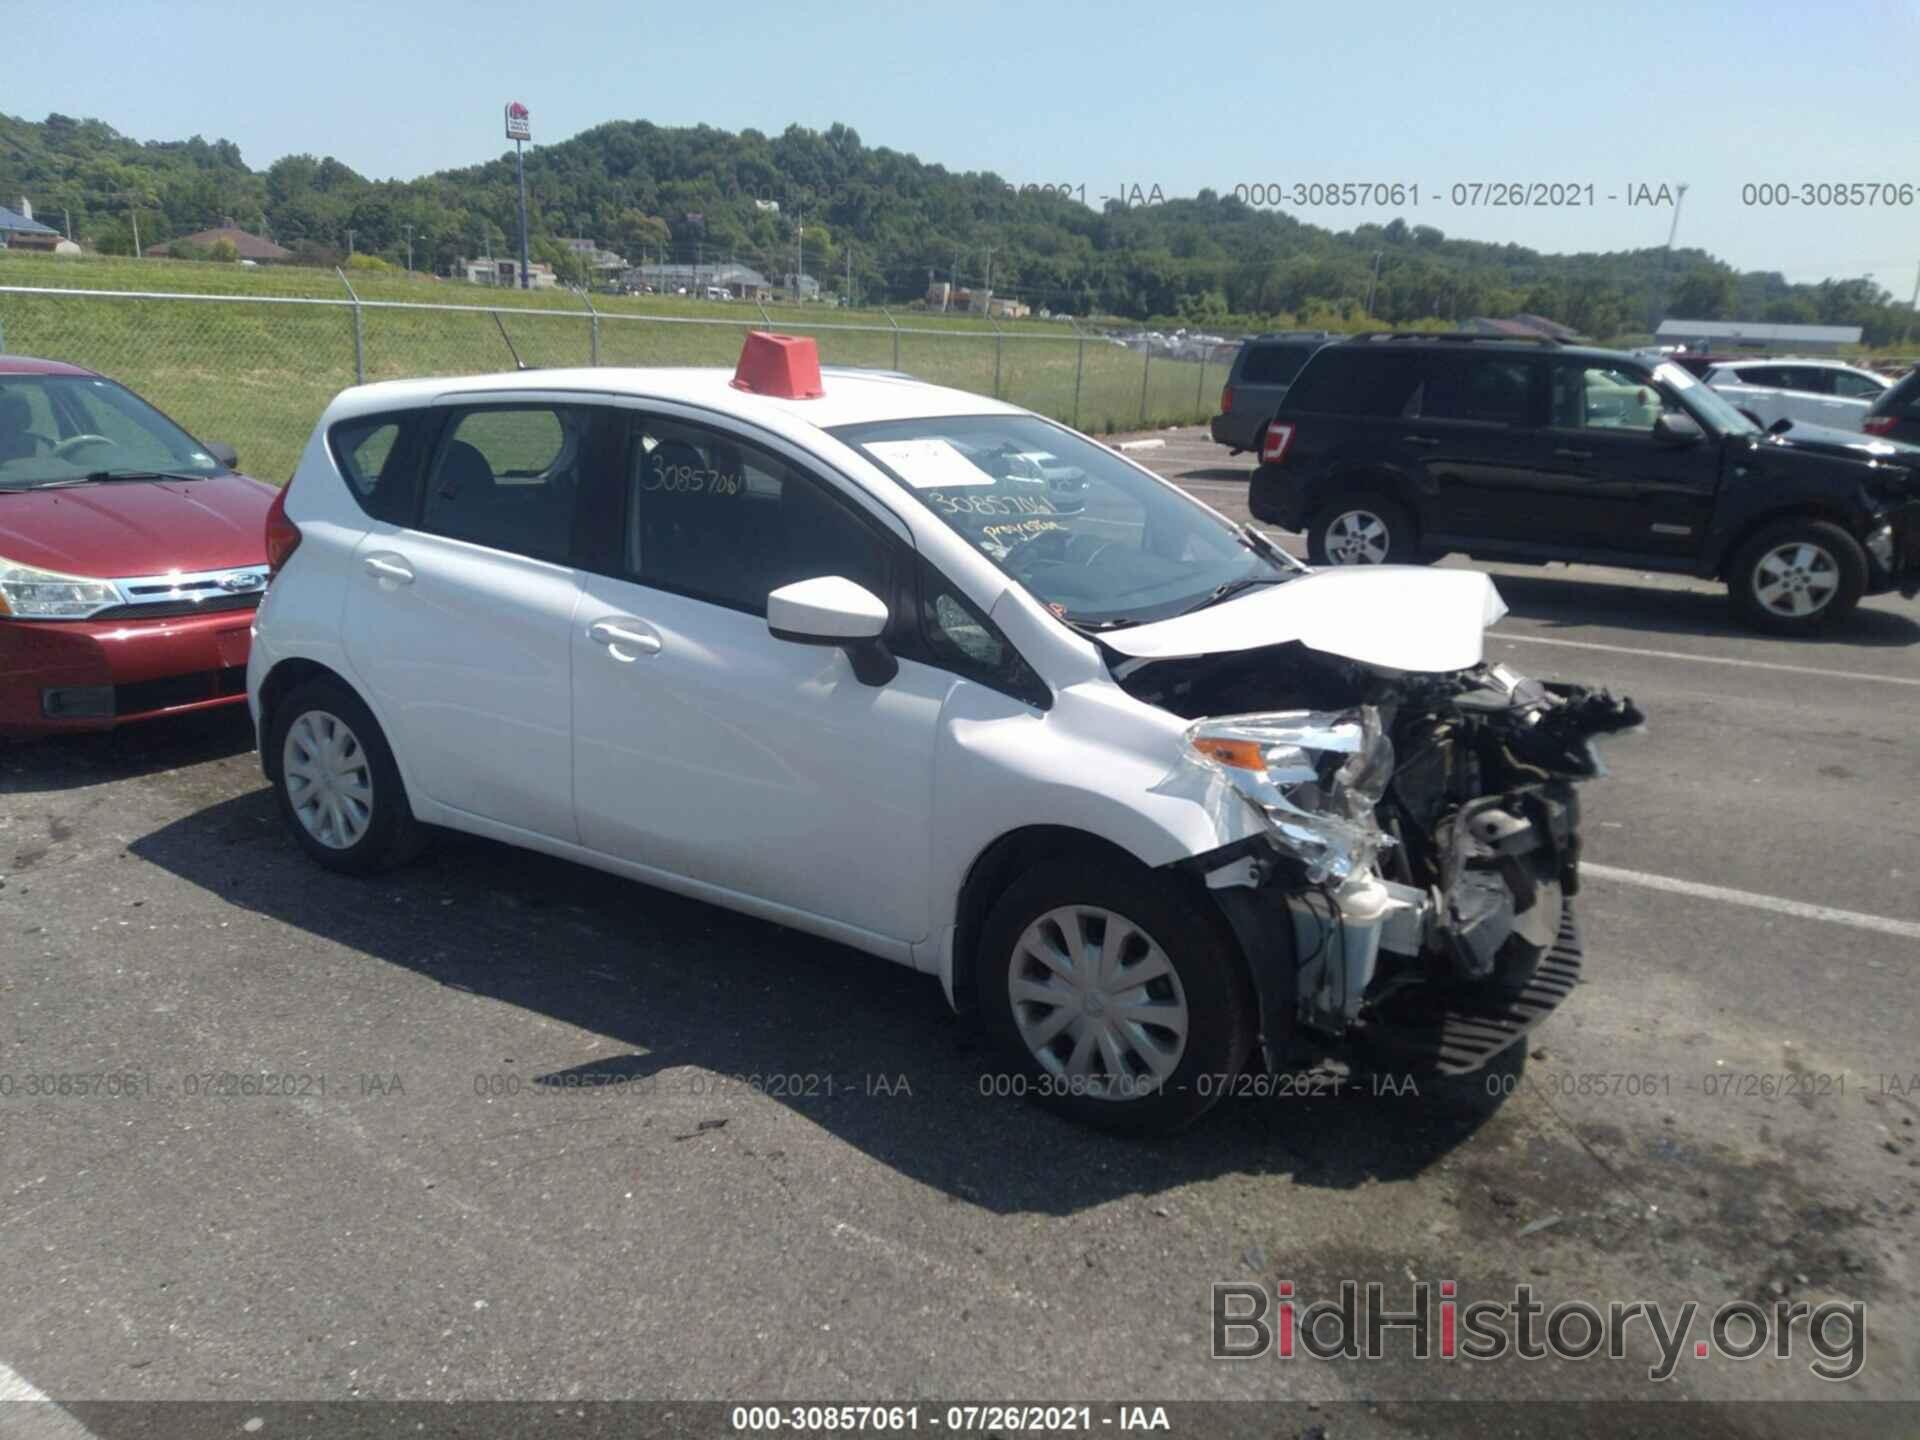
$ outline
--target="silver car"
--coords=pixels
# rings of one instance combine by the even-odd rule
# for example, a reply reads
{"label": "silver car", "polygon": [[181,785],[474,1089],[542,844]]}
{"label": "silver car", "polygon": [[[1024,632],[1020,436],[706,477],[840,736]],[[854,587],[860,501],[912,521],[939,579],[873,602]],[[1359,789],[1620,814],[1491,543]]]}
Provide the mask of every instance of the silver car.
{"label": "silver car", "polygon": [[1891,384],[1884,377],[1841,361],[1784,357],[1717,363],[1703,375],[1706,383],[1767,428],[1782,420],[1859,431],[1868,409]]}

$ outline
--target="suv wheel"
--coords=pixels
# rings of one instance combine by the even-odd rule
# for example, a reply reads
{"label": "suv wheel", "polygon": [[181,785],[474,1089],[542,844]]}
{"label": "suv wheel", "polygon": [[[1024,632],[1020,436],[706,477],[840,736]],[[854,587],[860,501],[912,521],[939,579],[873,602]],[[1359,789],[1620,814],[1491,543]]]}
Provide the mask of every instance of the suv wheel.
{"label": "suv wheel", "polygon": [[1844,528],[1831,522],[1808,519],[1789,519],[1763,529],[1738,550],[1727,575],[1736,612],[1750,625],[1779,634],[1812,633],[1844,617],[1858,605],[1866,586],[1867,561],[1863,548]]}
{"label": "suv wheel", "polygon": [[1313,515],[1308,532],[1309,556],[1316,565],[1406,564],[1419,562],[1411,518],[1398,503],[1377,494],[1357,493],[1341,496],[1326,503]]}
{"label": "suv wheel", "polygon": [[275,763],[275,799],[297,842],[310,857],[327,868],[350,873],[371,873],[407,862],[424,847],[426,832],[414,818],[397,767],[380,727],[359,697],[337,679],[313,679],[297,687],[273,711],[267,743]]}
{"label": "suv wheel", "polygon": [[998,901],[983,927],[975,964],[984,1022],[1009,1065],[1010,1092],[1097,1128],[1131,1133],[1166,1133],[1189,1124],[1210,1108],[1245,1064],[1254,1040],[1254,1001],[1231,929],[1175,881],[1149,870],[1081,860],[1046,863],[1023,875]]}

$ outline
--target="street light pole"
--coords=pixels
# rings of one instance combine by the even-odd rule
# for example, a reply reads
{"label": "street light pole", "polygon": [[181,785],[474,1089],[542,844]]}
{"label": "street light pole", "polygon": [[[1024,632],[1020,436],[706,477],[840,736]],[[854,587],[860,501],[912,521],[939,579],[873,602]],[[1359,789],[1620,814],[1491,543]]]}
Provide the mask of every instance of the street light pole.
{"label": "street light pole", "polygon": [[404,226],[406,233],[406,269],[410,276],[412,268],[413,252],[412,238],[415,226],[409,223]]}
{"label": "street light pole", "polygon": [[1682,182],[1677,185],[1675,207],[1662,263],[1659,292],[1655,301],[1656,308],[1649,320],[1650,340],[1657,340],[1657,331],[1668,302],[1672,256],[1681,212],[1688,183]]}

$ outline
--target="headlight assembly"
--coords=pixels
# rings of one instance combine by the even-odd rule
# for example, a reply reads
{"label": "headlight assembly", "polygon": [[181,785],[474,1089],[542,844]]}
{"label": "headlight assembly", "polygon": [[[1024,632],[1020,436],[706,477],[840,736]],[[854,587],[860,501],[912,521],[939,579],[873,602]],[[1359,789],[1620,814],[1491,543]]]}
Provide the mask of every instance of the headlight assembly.
{"label": "headlight assembly", "polygon": [[1282,846],[1301,860],[1311,881],[1342,880],[1369,863],[1380,848],[1392,840],[1379,829],[1374,813],[1393,771],[1393,750],[1374,707],[1337,712],[1292,711],[1213,718],[1194,723],[1185,734],[1192,759],[1219,772],[1264,814]]}
{"label": "headlight assembly", "polygon": [[120,604],[122,599],[117,587],[111,582],[92,578],[67,575],[22,565],[0,558],[0,616],[35,619],[81,619],[103,609]]}

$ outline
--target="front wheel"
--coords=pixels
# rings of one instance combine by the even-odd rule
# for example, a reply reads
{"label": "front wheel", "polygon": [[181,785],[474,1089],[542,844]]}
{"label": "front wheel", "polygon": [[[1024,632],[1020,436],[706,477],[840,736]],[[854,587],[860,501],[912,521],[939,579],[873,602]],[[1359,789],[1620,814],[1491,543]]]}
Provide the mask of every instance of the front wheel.
{"label": "front wheel", "polygon": [[1243,962],[1226,920],[1174,879],[1142,867],[1062,860],[1037,867],[1017,880],[995,905],[982,931],[974,972],[985,1023],[1010,1069],[1008,1090],[1088,1125],[1126,1133],[1167,1133],[1189,1124],[1210,1108],[1245,1065],[1254,1040],[1255,1004]]}
{"label": "front wheel", "polygon": [[1355,493],[1330,499],[1315,512],[1308,529],[1309,555],[1315,565],[1359,565],[1420,563],[1412,519],[1403,507],[1382,495]]}
{"label": "front wheel", "polygon": [[1839,620],[1856,608],[1865,591],[1868,565],[1864,549],[1848,531],[1833,522],[1809,519],[1789,519],[1764,528],[1739,549],[1728,571],[1728,581],[1734,608],[1750,626],[1782,635],[1811,634]]}

